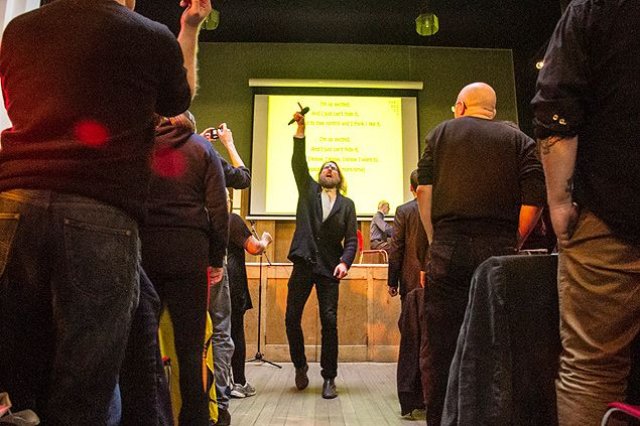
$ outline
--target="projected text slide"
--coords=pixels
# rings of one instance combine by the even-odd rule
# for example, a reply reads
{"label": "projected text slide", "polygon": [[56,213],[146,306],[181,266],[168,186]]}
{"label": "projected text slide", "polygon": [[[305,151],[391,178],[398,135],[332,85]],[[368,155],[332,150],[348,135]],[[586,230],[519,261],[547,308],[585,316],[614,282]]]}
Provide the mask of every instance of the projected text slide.
{"label": "projected text slide", "polygon": [[379,199],[386,199],[395,207],[403,202],[403,174],[402,113],[401,98],[341,96],[271,96],[268,100],[266,181],[265,208],[267,214],[290,214],[295,211],[297,194],[290,164],[293,146],[292,136],[296,126],[287,124],[299,102],[310,109],[306,116],[306,152],[311,175],[316,178],[320,167],[325,161],[332,160],[337,162],[341,168],[348,186],[348,196],[354,200],[359,215],[374,214]]}

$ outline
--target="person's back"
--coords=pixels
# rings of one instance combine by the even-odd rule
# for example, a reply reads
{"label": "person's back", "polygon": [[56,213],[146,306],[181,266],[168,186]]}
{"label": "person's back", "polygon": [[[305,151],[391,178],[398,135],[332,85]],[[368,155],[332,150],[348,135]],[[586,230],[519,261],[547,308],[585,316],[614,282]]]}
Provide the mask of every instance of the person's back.
{"label": "person's back", "polygon": [[171,32],[164,26],[134,13],[112,0],[58,0],[50,4],[18,17],[8,25],[3,35],[0,57],[0,71],[8,114],[14,126],[2,132],[2,149],[0,153],[0,191],[15,188],[47,189],[86,196],[120,207],[136,218],[143,217],[141,202],[145,194],[148,177],[147,158],[152,146],[154,126],[152,112],[173,116],[185,111],[190,101],[189,89],[182,66],[180,49]]}
{"label": "person's back", "polygon": [[434,129],[427,137],[433,165],[433,197],[432,220],[435,229],[441,227],[452,228],[464,233],[498,233],[511,235],[515,239],[517,234],[519,213],[522,202],[521,185],[529,173],[540,173],[540,167],[538,163],[528,168],[522,169],[535,142],[521,132],[501,122],[472,117],[461,117],[443,123]]}
{"label": "person's back", "polygon": [[496,115],[496,93],[487,83],[473,83],[464,87],[458,95],[454,109],[454,120],[444,122],[429,133],[423,155],[418,163],[418,201],[421,219],[429,240],[429,264],[424,302],[428,349],[422,355],[426,356],[423,374],[427,375],[427,420],[430,425],[440,425],[448,379],[448,372],[455,350],[458,332],[463,321],[467,304],[471,278],[478,265],[491,256],[513,254],[516,248],[530,232],[538,218],[544,201],[544,179],[541,165],[535,156],[535,143],[518,130],[504,123],[493,121]]}
{"label": "person's back", "polygon": [[[181,424],[206,424],[208,420],[208,398],[202,384],[202,343],[205,339],[205,329],[209,287],[206,283],[208,266],[222,278],[223,259],[226,252],[229,228],[229,215],[226,205],[225,179],[220,160],[208,141],[195,132],[195,122],[191,114],[187,112],[177,117],[163,118],[156,130],[156,143],[151,162],[154,173],[150,183],[150,194],[147,200],[148,218],[141,231],[142,253],[142,264],[158,292],[162,303],[168,308],[172,321],[174,342],[180,368],[180,392],[182,403],[178,419]],[[223,284],[214,280],[211,287],[218,288]]]}
{"label": "person's back", "polygon": [[104,424],[114,393],[139,292],[139,254],[138,223],[144,216],[143,204],[149,176],[148,158],[153,142],[153,113],[175,115],[188,108],[192,92],[183,63],[191,64],[187,48],[195,42],[198,21],[204,19],[200,2],[183,15],[185,58],[175,37],[167,29],[132,12],[133,0],[59,0],[16,18],[6,27],[0,47],[0,77],[7,111],[13,127],[2,132],[0,156],[0,216],[11,219],[0,221],[0,342],[0,390],[9,390],[16,409],[35,408],[45,424]]}

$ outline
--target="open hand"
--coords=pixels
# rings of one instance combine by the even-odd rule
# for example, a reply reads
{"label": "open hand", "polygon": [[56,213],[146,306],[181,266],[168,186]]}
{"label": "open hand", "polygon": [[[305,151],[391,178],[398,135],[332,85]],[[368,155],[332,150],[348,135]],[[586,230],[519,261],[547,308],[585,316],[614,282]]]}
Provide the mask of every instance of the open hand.
{"label": "open hand", "polygon": [[558,240],[558,245],[561,247],[565,245],[573,235],[574,229],[578,219],[579,213],[578,207],[576,203],[567,203],[559,205],[551,206],[550,205],[549,210],[552,224]]}
{"label": "open hand", "polygon": [[348,272],[348,268],[346,264],[344,262],[340,262],[336,267],[333,272],[333,276],[340,280],[341,279],[342,279],[346,276]]}
{"label": "open hand", "polygon": [[209,278],[209,282],[208,285],[212,285],[217,284],[222,281],[224,271],[222,267],[210,267],[209,274],[208,273]]}

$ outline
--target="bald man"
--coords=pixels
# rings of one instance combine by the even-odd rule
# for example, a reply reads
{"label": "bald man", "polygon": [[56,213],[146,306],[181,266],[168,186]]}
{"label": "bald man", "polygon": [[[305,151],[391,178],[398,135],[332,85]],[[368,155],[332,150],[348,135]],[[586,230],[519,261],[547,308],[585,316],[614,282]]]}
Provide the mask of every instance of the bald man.
{"label": "bald man", "polygon": [[513,254],[535,225],[545,201],[545,191],[542,167],[536,157],[534,141],[520,131],[500,121],[494,121],[496,114],[496,93],[490,86],[484,83],[473,83],[463,88],[458,95],[454,109],[454,119],[443,122],[428,134],[424,152],[418,164],[418,203],[421,217],[430,245],[425,296],[425,316],[428,345],[425,362],[427,378],[427,421],[430,426],[440,425],[447,384],[449,367],[455,351],[458,333],[464,317],[471,278],[477,266],[491,256]]}

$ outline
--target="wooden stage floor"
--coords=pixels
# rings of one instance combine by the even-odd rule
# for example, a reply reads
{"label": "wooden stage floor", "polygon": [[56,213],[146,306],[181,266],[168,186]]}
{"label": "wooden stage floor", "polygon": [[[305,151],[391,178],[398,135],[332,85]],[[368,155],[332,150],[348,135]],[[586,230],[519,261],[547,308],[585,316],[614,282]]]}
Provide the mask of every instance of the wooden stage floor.
{"label": "wooden stage floor", "polygon": [[309,363],[310,386],[303,391],[298,391],[294,384],[294,366],[290,363],[279,363],[284,368],[280,369],[267,364],[248,363],[246,367],[247,380],[257,389],[256,396],[240,399],[232,398],[230,402],[230,410],[233,426],[266,425],[291,425],[314,426],[360,425],[365,426],[400,425],[425,425],[424,412],[412,419],[401,418],[396,389],[396,364],[367,362],[357,363],[344,363],[339,363],[336,381],[339,396],[332,400],[326,400],[321,397],[322,380],[319,363]]}

